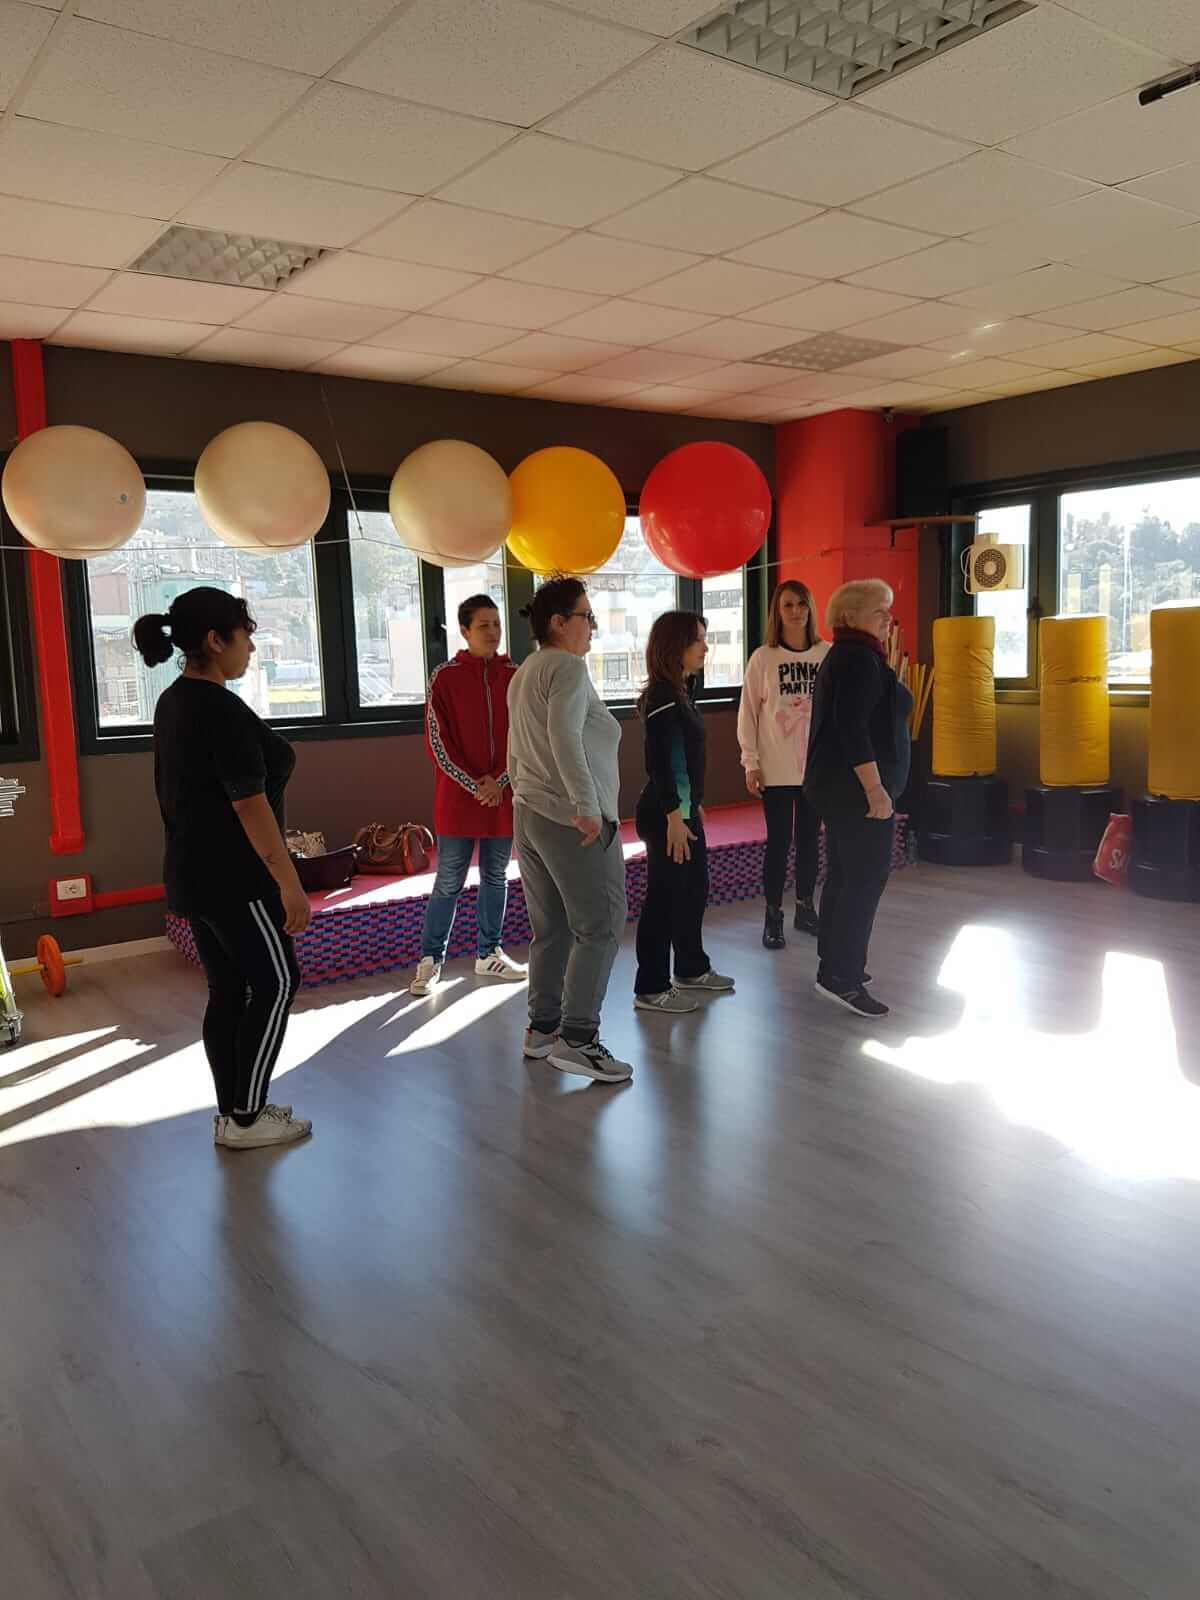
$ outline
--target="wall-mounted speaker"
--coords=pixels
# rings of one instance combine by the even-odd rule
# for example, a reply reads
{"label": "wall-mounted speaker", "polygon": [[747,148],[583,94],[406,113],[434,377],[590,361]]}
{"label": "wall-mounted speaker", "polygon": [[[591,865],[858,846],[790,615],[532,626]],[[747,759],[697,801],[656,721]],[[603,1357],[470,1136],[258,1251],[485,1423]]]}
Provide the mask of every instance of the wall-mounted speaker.
{"label": "wall-mounted speaker", "polygon": [[949,458],[947,429],[934,427],[917,427],[900,434],[897,443],[897,516],[939,516],[949,514]]}

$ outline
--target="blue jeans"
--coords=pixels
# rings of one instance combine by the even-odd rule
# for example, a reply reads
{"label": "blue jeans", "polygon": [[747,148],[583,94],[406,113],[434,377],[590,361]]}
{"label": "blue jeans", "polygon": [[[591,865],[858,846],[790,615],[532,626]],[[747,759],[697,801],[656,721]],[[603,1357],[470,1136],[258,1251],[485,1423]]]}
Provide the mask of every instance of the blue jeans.
{"label": "blue jeans", "polygon": [[[437,871],[424,919],[422,954],[440,963],[444,960],[454,920],[458,897],[466,881],[476,841],[471,838],[439,836],[437,840]],[[513,843],[511,837],[487,837],[479,840],[480,878],[477,900],[477,955],[482,958],[488,956],[500,944],[507,899],[506,869],[511,856]]]}

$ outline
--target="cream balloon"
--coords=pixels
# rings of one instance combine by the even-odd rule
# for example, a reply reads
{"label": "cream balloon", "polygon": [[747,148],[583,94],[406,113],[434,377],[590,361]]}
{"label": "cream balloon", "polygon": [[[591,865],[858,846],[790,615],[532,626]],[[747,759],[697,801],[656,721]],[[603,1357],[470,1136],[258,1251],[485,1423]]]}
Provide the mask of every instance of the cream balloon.
{"label": "cream balloon", "polygon": [[425,561],[444,567],[468,566],[488,560],[502,545],[512,524],[511,488],[503,469],[487,452],[463,440],[446,439],[429,442],[412,452],[395,472],[390,488],[389,511],[399,539]]}
{"label": "cream balloon", "polygon": [[223,541],[238,548],[268,552],[297,547],[311,539],[323,525],[329,512],[331,493],[328,473],[313,447],[296,432],[270,422],[246,422],[229,427],[209,442],[198,461],[195,474],[195,494],[205,522]]}
{"label": "cream balloon", "polygon": [[0,486],[4,504],[15,526],[32,546],[62,558],[87,559],[118,549],[138,530],[144,513],[146,493],[143,476],[133,456],[113,438],[92,428],[61,424],[39,430],[20,442],[9,457]]}

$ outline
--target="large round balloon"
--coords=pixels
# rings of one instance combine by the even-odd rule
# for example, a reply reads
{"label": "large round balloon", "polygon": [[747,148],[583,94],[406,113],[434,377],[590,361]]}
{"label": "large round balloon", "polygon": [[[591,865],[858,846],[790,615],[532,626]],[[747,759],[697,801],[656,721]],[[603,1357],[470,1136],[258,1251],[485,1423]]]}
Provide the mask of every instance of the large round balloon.
{"label": "large round balloon", "polygon": [[614,554],[622,535],[626,511],[624,494],[615,475],[599,457],[577,448],[557,446],[538,451],[522,460],[511,475],[513,521],[507,543],[515,558],[534,573],[566,572],[585,575],[603,566]]}
{"label": "large round balloon", "polygon": [[331,495],[329,476],[318,454],[306,440],[290,429],[268,422],[250,422],[233,425],[215,437],[200,455],[195,474],[195,493],[205,523],[226,543],[241,548],[266,552],[296,547],[311,539],[327,519]]}
{"label": "large round balloon", "polygon": [[86,559],[120,548],[139,528],[145,508],[145,483],[137,463],[125,448],[106,434],[87,427],[62,424],[37,431],[19,443],[8,458],[0,488],[9,517],[30,544],[63,558]]}
{"label": "large round balloon", "polygon": [[709,578],[729,573],[744,565],[761,547],[767,535],[771,513],[771,493],[763,473],[748,455],[735,447],[721,442],[698,442],[680,447],[663,458],[651,472],[640,495],[639,515],[646,542],[653,554],[674,573],[687,578]]}
{"label": "large round balloon", "polygon": [[485,451],[465,441],[446,439],[431,442],[412,452],[395,472],[390,489],[389,510],[399,539],[423,559],[443,567],[467,566],[488,560],[502,545],[512,524],[512,498],[508,478],[497,462]]}

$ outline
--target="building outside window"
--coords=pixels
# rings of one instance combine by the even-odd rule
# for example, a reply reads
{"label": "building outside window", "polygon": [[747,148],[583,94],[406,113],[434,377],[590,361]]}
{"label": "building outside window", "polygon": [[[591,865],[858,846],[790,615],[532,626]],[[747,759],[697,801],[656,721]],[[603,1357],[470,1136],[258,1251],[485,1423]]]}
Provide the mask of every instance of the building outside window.
{"label": "building outside window", "polygon": [[418,558],[399,541],[387,511],[361,511],[350,515],[348,526],[360,706],[377,707],[423,704],[427,680]]}
{"label": "building outside window", "polygon": [[588,663],[597,689],[605,699],[632,700],[641,692],[645,678],[645,647],[655,617],[677,606],[677,578],[651,554],[642,534],[639,518],[627,517],[622,537],[610,563],[585,579],[591,606],[599,624]]}

